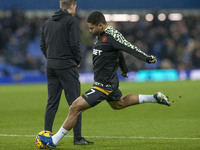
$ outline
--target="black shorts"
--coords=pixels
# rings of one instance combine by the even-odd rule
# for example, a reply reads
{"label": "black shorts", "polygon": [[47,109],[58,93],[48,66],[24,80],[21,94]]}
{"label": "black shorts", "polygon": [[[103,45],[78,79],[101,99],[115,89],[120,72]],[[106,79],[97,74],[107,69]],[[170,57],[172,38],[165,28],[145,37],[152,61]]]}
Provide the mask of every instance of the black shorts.
{"label": "black shorts", "polygon": [[108,90],[106,90],[97,86],[93,86],[89,91],[85,92],[82,96],[89,104],[89,105],[93,107],[95,106],[104,100],[106,100],[108,102],[114,101],[118,101],[122,96],[122,94],[120,90],[118,89],[112,91]]}

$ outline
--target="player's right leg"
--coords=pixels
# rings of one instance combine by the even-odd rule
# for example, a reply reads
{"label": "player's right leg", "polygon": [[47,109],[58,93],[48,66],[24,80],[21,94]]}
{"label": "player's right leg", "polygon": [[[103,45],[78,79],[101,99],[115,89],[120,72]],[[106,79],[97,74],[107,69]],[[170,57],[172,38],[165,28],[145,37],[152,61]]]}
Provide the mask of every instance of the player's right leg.
{"label": "player's right leg", "polygon": [[[105,99],[106,99],[107,95],[106,94],[104,94],[108,92],[104,90],[96,87],[92,87],[91,89],[86,92],[81,96],[76,99],[72,104],[69,109],[69,112],[67,117],[65,121],[58,132],[54,135],[51,137],[44,137],[39,136],[40,140],[41,138],[42,143],[50,147],[56,147],[59,141],[75,126],[77,119],[78,115],[84,111],[98,104]],[[101,90],[96,90],[99,89]]]}
{"label": "player's right leg", "polygon": [[77,98],[72,104],[69,109],[69,112],[67,117],[64,123],[63,124],[63,128],[69,131],[75,126],[77,119],[78,115],[82,112],[90,108],[91,107],[85,99],[81,96]]}
{"label": "player's right leg", "polygon": [[[60,79],[62,86],[64,90],[66,99],[69,105],[70,106],[80,95],[80,83],[79,79],[78,68],[76,67],[70,67],[70,68],[59,70],[60,72],[61,77]],[[82,115],[80,114],[77,119],[76,123],[73,129],[74,135],[74,142],[73,140],[74,145],[87,145],[94,144],[94,142],[91,142],[87,140],[83,137],[82,137],[81,133],[82,119]]]}
{"label": "player's right leg", "polygon": [[[80,86],[79,75],[76,67],[71,67],[69,68],[60,70],[61,77],[60,80],[64,90],[66,99],[69,105],[70,106],[80,95]],[[81,132],[81,123],[82,117],[81,113],[77,119],[77,120],[76,124],[73,129],[74,133],[74,140],[83,138],[82,137]]]}
{"label": "player's right leg", "polygon": [[77,119],[77,118],[81,112],[82,113],[85,110],[89,109],[91,107],[85,99],[81,96],[80,96],[73,102],[69,109],[69,112],[67,117],[60,129],[56,134],[51,137],[39,136],[40,139],[42,143],[46,145],[51,148],[55,148],[60,140],[75,126]]}

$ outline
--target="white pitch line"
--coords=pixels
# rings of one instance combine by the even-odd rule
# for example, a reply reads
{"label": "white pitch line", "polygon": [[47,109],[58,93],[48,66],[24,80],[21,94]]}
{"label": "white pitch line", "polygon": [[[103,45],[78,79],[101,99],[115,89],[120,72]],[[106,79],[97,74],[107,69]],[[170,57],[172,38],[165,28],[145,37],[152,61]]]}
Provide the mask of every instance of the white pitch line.
{"label": "white pitch line", "polygon": [[[200,138],[196,138],[182,137],[133,137],[117,136],[85,136],[83,137],[92,138],[100,138],[104,139],[102,138],[111,139],[146,139],[159,140],[157,139],[164,140],[200,140]],[[22,135],[6,134],[0,134],[0,137],[36,137],[36,135]],[[65,136],[66,138],[70,138],[74,136]]]}

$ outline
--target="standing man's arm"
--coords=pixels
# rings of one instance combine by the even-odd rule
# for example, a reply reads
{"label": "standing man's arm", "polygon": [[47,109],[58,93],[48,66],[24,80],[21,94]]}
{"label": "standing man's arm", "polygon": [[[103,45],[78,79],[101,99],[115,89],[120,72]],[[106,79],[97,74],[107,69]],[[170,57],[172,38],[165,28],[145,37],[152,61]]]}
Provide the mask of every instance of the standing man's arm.
{"label": "standing man's arm", "polygon": [[41,37],[40,44],[40,48],[45,57],[47,58],[46,51],[46,44],[44,34],[44,24],[41,29]]}
{"label": "standing man's arm", "polygon": [[80,45],[80,29],[78,21],[76,18],[73,18],[73,20],[70,26],[69,32],[69,36],[70,40],[69,39],[70,45],[70,47],[72,51],[74,58],[77,63],[77,66],[79,66],[82,58],[81,56]]}

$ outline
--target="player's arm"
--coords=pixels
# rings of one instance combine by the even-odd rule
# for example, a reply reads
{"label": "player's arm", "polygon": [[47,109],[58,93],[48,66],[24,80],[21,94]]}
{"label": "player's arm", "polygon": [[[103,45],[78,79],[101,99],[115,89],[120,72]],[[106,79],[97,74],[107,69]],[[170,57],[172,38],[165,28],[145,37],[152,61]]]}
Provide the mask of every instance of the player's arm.
{"label": "player's arm", "polygon": [[128,76],[128,71],[125,61],[124,57],[122,52],[120,53],[119,62],[119,66],[120,72],[122,76],[127,78]]}
{"label": "player's arm", "polygon": [[126,52],[138,58],[139,59],[140,59],[147,62],[148,63],[155,63],[157,61],[155,56],[151,55],[148,55],[141,50],[137,47],[133,45],[125,39],[123,35],[122,34],[118,32],[119,33],[115,36],[113,36],[113,47],[116,49],[118,49]]}
{"label": "player's arm", "polygon": [[47,57],[46,52],[46,44],[44,36],[44,24],[41,28],[41,37],[40,44],[40,48],[45,57]]}

